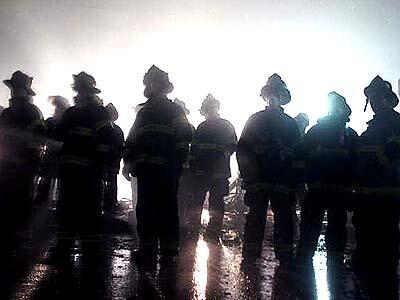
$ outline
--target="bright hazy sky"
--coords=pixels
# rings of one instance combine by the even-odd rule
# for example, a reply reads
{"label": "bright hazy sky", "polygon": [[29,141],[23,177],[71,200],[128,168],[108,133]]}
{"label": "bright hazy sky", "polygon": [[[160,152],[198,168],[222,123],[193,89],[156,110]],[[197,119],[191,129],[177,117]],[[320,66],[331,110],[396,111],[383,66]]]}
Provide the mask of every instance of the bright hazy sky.
{"label": "bright hazy sky", "polygon": [[[170,98],[177,97],[186,102],[191,112],[190,119],[196,126],[201,120],[198,109],[206,94],[210,92],[222,102],[221,115],[233,122],[239,133],[249,115],[264,107],[258,93],[270,74],[277,72],[283,77],[292,93],[293,102],[286,109],[291,116],[301,112],[309,113],[313,122],[325,112],[326,94],[334,89],[347,98],[353,110],[351,125],[360,132],[371,115],[362,113],[364,102],[363,89],[377,73],[389,80],[397,92],[397,81],[400,76],[400,1],[345,0],[341,1],[284,0],[262,1],[187,1],[69,0],[1,0],[0,5],[0,78],[7,79],[15,69],[20,69],[35,77],[34,86],[38,94],[35,101],[47,117],[52,111],[46,101],[47,95],[60,94],[72,99],[73,94],[70,88],[72,81],[71,74],[84,70],[95,75],[105,103],[113,102],[120,111],[120,123],[126,131],[135,117],[131,107],[143,101],[142,76],[153,63],[168,72],[175,88]],[[1,104],[6,105],[9,91],[3,84],[0,88]]]}

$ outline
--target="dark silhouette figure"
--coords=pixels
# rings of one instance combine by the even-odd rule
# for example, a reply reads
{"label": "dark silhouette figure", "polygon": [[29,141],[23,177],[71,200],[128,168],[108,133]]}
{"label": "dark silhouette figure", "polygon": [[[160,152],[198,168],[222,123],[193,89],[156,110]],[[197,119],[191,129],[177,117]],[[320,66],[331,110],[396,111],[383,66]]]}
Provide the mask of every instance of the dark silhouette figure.
{"label": "dark silhouette figure", "polygon": [[326,242],[328,257],[328,261],[343,263],[343,255],[346,243],[347,208],[349,204],[349,189],[354,180],[354,172],[358,135],[352,128],[345,126],[350,120],[351,110],[344,97],[332,91],[328,96],[329,102],[329,112],[327,116],[319,119],[317,124],[310,129],[305,136],[303,146],[305,153],[305,181],[308,187],[308,192],[302,204],[300,232],[300,239],[297,254],[300,261],[304,260],[311,261],[316,249],[325,212],[327,212],[328,222],[326,234]]}
{"label": "dark silhouette figure", "polygon": [[179,179],[182,171],[182,166],[187,156],[191,133],[190,127],[183,109],[171,101],[166,97],[173,89],[173,85],[169,82],[168,74],[153,65],[144,76],[143,82],[145,86],[144,95],[148,100],[144,106],[138,113],[126,141],[126,152],[124,158],[126,168],[131,175],[137,177],[138,193],[138,200],[136,209],[137,223],[137,229],[139,237],[139,251],[135,255],[139,258],[152,259],[157,253],[159,240],[162,259],[174,259],[179,249],[179,222],[177,196]]}
{"label": "dark silhouette figure", "polygon": [[[294,239],[297,240],[299,239],[299,225],[300,221],[297,213],[300,209],[306,193],[306,187],[302,179],[298,184],[296,189],[295,198],[295,202],[293,214],[294,230]],[[306,129],[309,125],[309,116],[305,113],[300,113],[293,119],[296,121],[298,128],[300,132],[301,140],[303,140],[305,133],[306,133]],[[303,178],[304,168],[304,161],[300,159],[296,159],[293,168],[298,179]],[[303,155],[304,151],[302,141],[295,152],[295,157],[299,158]]]}
{"label": "dark silhouette figure", "polygon": [[[56,133],[57,139],[63,143],[59,158],[60,193],[57,205],[58,229],[60,233],[66,232],[80,235],[93,234],[99,230],[101,211],[101,196],[103,175],[109,155],[108,151],[112,146],[113,130],[108,113],[98,100],[97,94],[101,91],[95,87],[97,81],[90,75],[83,72],[73,76],[73,89],[78,93],[74,100],[76,104],[65,111],[57,128]],[[69,249],[60,243],[72,243],[72,239],[64,239],[60,236],[58,242],[62,248]]]}
{"label": "dark silhouette figure", "polygon": [[237,139],[233,125],[228,121],[220,117],[218,113],[221,103],[210,94],[208,94],[201,107],[200,113],[207,119],[199,125],[194,134],[191,150],[191,168],[193,172],[195,182],[194,187],[194,196],[190,209],[192,229],[195,233],[200,225],[203,206],[207,192],[209,192],[209,199],[210,221],[207,230],[207,236],[214,239],[218,239],[221,234],[224,212],[224,196],[228,195],[229,191],[229,183],[228,179],[231,177],[230,162],[230,157],[236,149]]}
{"label": "dark silhouette figure", "polygon": [[61,121],[62,117],[64,113],[70,106],[69,101],[65,98],[61,96],[48,96],[48,101],[53,105],[54,109],[53,116],[46,119],[45,124],[46,122],[46,125],[47,135],[52,138],[56,138],[56,131],[57,127]]}
{"label": "dark silhouette figure", "polygon": [[301,136],[304,137],[306,130],[306,129],[309,125],[309,118],[307,114],[305,113],[299,113],[294,119],[296,122],[298,126]]}
{"label": "dark silhouette figure", "polygon": [[31,88],[33,78],[19,71],[15,71],[10,79],[3,81],[11,90],[11,97],[8,108],[4,109],[0,116],[0,145],[1,149],[0,162],[0,191],[1,195],[0,208],[1,213],[0,222],[1,222],[0,229],[8,231],[11,235],[15,234],[15,230],[27,221],[31,212],[33,182],[38,166],[40,147],[44,140],[39,136],[44,134],[44,124],[41,112],[32,102],[32,97],[36,94]]}
{"label": "dark silhouette figure", "polygon": [[117,191],[118,193],[117,182],[117,177],[120,170],[120,164],[122,157],[124,149],[124,145],[125,141],[123,131],[115,122],[118,118],[118,113],[116,109],[112,103],[109,103],[105,108],[109,115],[113,131],[111,147],[102,149],[107,152],[108,158],[104,181],[104,189],[103,210],[107,213],[113,213],[118,206]]}
{"label": "dark silhouette figure", "polygon": [[0,116],[0,234],[1,238],[0,255],[1,259],[0,286],[0,298],[9,299],[11,292],[15,289],[17,277],[23,274],[22,270],[26,265],[20,261],[22,252],[18,232],[29,228],[29,223],[32,211],[32,194],[34,177],[37,171],[39,158],[39,150],[44,138],[40,138],[44,131],[44,124],[41,112],[32,102],[32,97],[36,94],[31,88],[33,78],[17,70],[9,80],[4,80],[5,85],[11,89],[11,97],[9,101],[9,107],[4,109]]}
{"label": "dark silhouette figure", "polygon": [[400,156],[400,114],[393,109],[399,104],[399,99],[392,90],[390,83],[377,76],[364,91],[367,100],[366,107],[370,103],[375,116],[368,123],[368,128],[361,136],[361,146],[359,154],[359,162],[357,170],[359,183],[361,187],[360,204],[354,212],[353,222],[355,227],[356,241],[356,247],[353,259],[353,267],[360,277],[366,280],[372,299],[398,299],[398,286],[397,269],[399,257],[399,219],[398,186],[399,182],[398,163]]}
{"label": "dark silhouette figure", "polygon": [[289,91],[279,75],[273,74],[261,91],[261,95],[267,103],[265,110],[257,113],[250,117],[242,133],[237,150],[237,157],[245,191],[244,201],[250,210],[246,217],[243,257],[245,261],[251,262],[259,258],[261,254],[268,205],[270,202],[274,215],[275,224],[274,229],[274,245],[276,257],[284,264],[291,260],[293,252],[293,222],[294,190],[296,183],[291,166],[293,162],[292,154],[300,139],[300,134],[296,122],[289,116],[285,114],[281,106],[290,102],[291,98]]}
{"label": "dark silhouette figure", "polygon": [[[190,216],[189,211],[189,205],[193,199],[194,181],[194,177],[190,166],[189,155],[183,165],[182,175],[179,182],[178,195],[178,204],[179,210],[180,226],[182,230],[186,233],[189,221]],[[186,104],[182,101],[176,98],[175,97],[174,103],[180,106],[184,111],[187,117],[190,113],[189,109],[186,108]],[[191,131],[191,142],[195,130],[194,126],[189,123]]]}
{"label": "dark silhouette figure", "polygon": [[43,203],[49,200],[50,196],[56,187],[56,179],[58,178],[57,163],[57,155],[61,145],[56,143],[56,130],[66,109],[70,107],[70,105],[67,99],[61,96],[51,96],[47,98],[54,108],[53,116],[45,120],[46,130],[46,134],[47,138],[45,146],[41,153],[42,158],[39,172],[40,180],[37,189],[37,193],[35,199],[35,203]]}

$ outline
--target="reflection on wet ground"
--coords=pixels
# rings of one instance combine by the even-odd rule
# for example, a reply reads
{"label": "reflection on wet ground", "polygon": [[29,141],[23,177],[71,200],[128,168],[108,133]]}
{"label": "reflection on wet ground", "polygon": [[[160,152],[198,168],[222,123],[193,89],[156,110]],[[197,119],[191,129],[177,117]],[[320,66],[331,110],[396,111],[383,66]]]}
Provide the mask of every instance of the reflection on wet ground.
{"label": "reflection on wet ground", "polygon": [[[313,260],[313,266],[306,270],[287,271],[281,268],[275,259],[272,246],[272,212],[268,213],[268,223],[262,258],[256,265],[241,265],[241,234],[243,227],[243,216],[229,211],[226,216],[225,232],[220,242],[208,242],[201,233],[197,240],[186,239],[182,241],[181,250],[176,264],[162,265],[158,262],[147,268],[140,268],[131,257],[131,251],[137,247],[137,237],[129,231],[127,219],[123,217],[109,224],[119,224],[118,230],[108,230],[104,235],[88,236],[80,241],[69,242],[69,237],[63,237],[65,244],[72,245],[67,252],[56,246],[56,234],[50,218],[48,222],[41,222],[39,227],[33,224],[34,231],[20,233],[19,249],[15,250],[2,249],[1,299],[165,299],[368,299],[358,281],[348,268],[337,268],[327,265],[324,247],[324,235],[320,237],[319,248]],[[201,222],[205,224],[209,221],[208,211],[204,210]],[[41,232],[40,237],[35,234],[36,230]],[[51,229],[46,232],[41,226]],[[125,211],[123,216],[132,215]],[[351,239],[348,247],[352,248]]]}

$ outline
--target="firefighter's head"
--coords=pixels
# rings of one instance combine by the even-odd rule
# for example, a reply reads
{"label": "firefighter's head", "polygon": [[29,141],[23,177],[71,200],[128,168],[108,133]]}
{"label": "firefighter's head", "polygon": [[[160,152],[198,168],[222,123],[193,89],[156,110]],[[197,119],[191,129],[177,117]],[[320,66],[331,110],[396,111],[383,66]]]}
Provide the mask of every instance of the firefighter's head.
{"label": "firefighter's head", "polygon": [[113,104],[111,103],[110,103],[106,105],[105,108],[108,114],[111,121],[114,122],[118,119],[119,115],[117,110]]}
{"label": "firefighter's head", "polygon": [[364,110],[365,111],[367,107],[368,103],[370,103],[373,110],[375,114],[378,114],[385,111],[390,110],[397,106],[399,102],[397,95],[392,91],[392,86],[388,81],[384,81],[380,76],[376,76],[371,82],[364,90],[364,93],[366,97],[366,104]]}
{"label": "firefighter's head", "polygon": [[53,107],[54,107],[54,111],[53,116],[56,118],[60,118],[66,109],[70,107],[70,105],[67,99],[61,96],[57,95],[58,96],[50,96],[49,95],[48,100]]}
{"label": "firefighter's head", "polygon": [[77,75],[73,75],[73,82],[72,87],[74,91],[83,96],[93,96],[97,94],[101,93],[101,90],[96,87],[96,82],[93,76],[90,75],[82,71],[78,74]]}
{"label": "firefighter's head", "polygon": [[19,71],[14,72],[12,75],[11,79],[5,80],[3,82],[6,86],[10,88],[11,92],[11,97],[14,98],[24,98],[31,99],[33,95],[34,96],[37,94],[32,90],[31,85],[32,85],[33,77],[30,77],[24,73],[18,70]]}
{"label": "firefighter's head", "polygon": [[168,74],[157,67],[154,64],[147,72],[144,76],[143,81],[145,87],[144,91],[144,95],[147,99],[154,97],[164,97],[168,94],[172,92],[174,88],[172,84],[169,80]]}
{"label": "firefighter's head", "polygon": [[187,109],[185,102],[182,101],[177,98],[175,98],[173,102],[178,105],[178,106],[182,108],[182,109],[186,115],[189,115],[190,113],[189,109]]}
{"label": "firefighter's head", "polygon": [[218,117],[218,114],[220,106],[220,102],[216,99],[215,99],[213,95],[209,93],[203,101],[200,110],[200,114],[206,118],[207,119]]}
{"label": "firefighter's head", "polygon": [[291,95],[285,83],[277,73],[276,73],[269,77],[267,82],[265,86],[261,90],[260,96],[266,101],[268,107],[276,107],[287,104],[291,101]]}
{"label": "firefighter's head", "polygon": [[305,130],[309,125],[309,118],[307,114],[305,113],[300,113],[294,118],[299,128],[302,132],[305,132]]}
{"label": "firefighter's head", "polygon": [[328,114],[333,117],[343,120],[347,122],[350,120],[349,117],[350,116],[352,112],[350,107],[347,103],[345,98],[341,95],[334,91],[328,94]]}

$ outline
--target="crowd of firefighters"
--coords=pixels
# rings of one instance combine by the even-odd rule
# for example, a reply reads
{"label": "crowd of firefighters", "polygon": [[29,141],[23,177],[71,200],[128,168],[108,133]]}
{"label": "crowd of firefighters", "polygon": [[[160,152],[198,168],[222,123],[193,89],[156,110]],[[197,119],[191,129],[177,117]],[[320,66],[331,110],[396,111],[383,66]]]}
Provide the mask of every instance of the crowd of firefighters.
{"label": "crowd of firefighters", "polygon": [[[199,113],[206,118],[196,129],[187,121],[189,111],[181,100],[170,101],[167,96],[174,88],[167,74],[153,65],[144,76],[144,95],[148,100],[136,107],[136,118],[126,140],[121,129],[114,123],[119,116],[112,103],[104,107],[94,77],[84,72],[73,75],[74,105],[70,106],[65,98],[58,96],[48,98],[55,108],[54,116],[44,121],[41,112],[33,103],[32,78],[17,70],[5,83],[11,90],[9,105],[0,115],[0,230],[12,240],[12,236],[29,218],[33,201],[46,201],[56,178],[59,183],[57,206],[58,233],[91,234],[99,230],[103,213],[112,213],[117,204],[117,175],[120,170],[120,160],[124,160],[123,175],[129,180],[137,178],[137,202],[136,211],[139,248],[135,255],[138,263],[160,256],[162,260],[174,260],[178,252],[181,233],[195,239],[199,231],[203,206],[207,195],[211,217],[204,237],[218,242],[221,237],[224,217],[224,197],[229,193],[230,163],[231,156],[236,153],[243,188],[245,192],[244,201],[249,210],[246,216],[243,251],[243,263],[253,264],[261,257],[268,205],[272,208],[274,219],[274,247],[276,257],[282,266],[303,266],[310,264],[317,246],[325,212],[327,213],[326,243],[328,263],[342,264],[346,243],[348,212],[352,212],[352,220],[355,230],[356,248],[350,265],[360,274],[374,274],[374,280],[383,286],[398,284],[386,281],[388,272],[396,274],[399,256],[399,230],[400,164],[400,115],[394,110],[399,101],[390,84],[377,75],[365,89],[366,105],[370,104],[374,113],[365,132],[360,136],[346,124],[350,121],[351,110],[344,97],[334,91],[328,94],[329,113],[305,133],[308,122],[306,114],[300,114],[295,118],[288,116],[282,107],[291,101],[291,95],[284,81],[276,73],[269,77],[260,94],[267,107],[249,118],[239,140],[231,123],[219,116],[220,102],[209,93],[203,102]],[[301,206],[300,238],[296,248],[294,241],[294,210],[298,202]],[[35,178],[41,178],[35,194],[32,188]]]}

